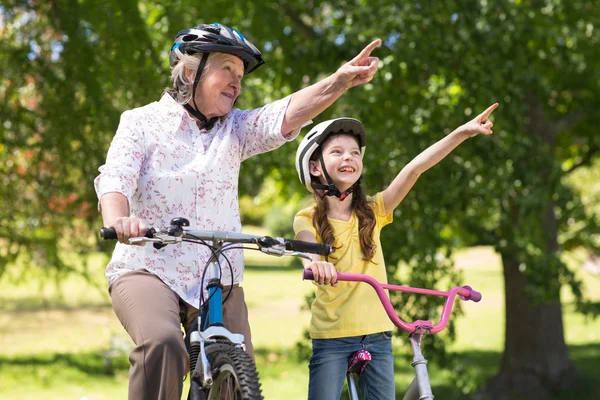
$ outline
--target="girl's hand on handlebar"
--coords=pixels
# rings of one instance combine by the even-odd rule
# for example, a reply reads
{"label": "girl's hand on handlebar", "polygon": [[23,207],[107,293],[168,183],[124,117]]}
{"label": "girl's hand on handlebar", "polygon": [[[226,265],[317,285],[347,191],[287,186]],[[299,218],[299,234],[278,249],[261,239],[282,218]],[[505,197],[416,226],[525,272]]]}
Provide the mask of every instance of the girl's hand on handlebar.
{"label": "girl's hand on handlebar", "polygon": [[326,285],[330,284],[334,287],[338,285],[337,276],[337,271],[334,266],[331,262],[321,261],[312,261],[304,268],[309,269],[313,272],[315,282],[320,285]]}
{"label": "girl's hand on handlebar", "polygon": [[112,226],[115,230],[117,232],[118,240],[121,243],[129,245],[134,245],[145,246],[146,242],[137,243],[133,244],[129,242],[129,239],[133,237],[140,237],[146,234],[147,227],[143,220],[139,219],[140,218],[129,216],[131,217],[120,217],[116,218]]}

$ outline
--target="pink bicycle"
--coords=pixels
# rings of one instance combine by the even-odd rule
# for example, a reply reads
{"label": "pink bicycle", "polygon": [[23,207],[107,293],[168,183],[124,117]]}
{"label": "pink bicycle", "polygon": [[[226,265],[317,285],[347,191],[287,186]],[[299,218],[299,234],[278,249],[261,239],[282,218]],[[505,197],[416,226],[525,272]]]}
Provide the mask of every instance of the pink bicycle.
{"label": "pink bicycle", "polygon": [[[409,333],[409,337],[414,355],[412,365],[415,371],[415,377],[409,386],[402,400],[421,400],[434,398],[429,379],[427,368],[427,361],[421,353],[420,344],[424,335],[437,333],[444,329],[448,323],[456,296],[465,301],[470,300],[476,302],[481,300],[481,293],[474,290],[470,286],[454,287],[446,292],[442,291],[387,284],[382,284],[369,275],[337,272],[338,281],[364,282],[370,284],[375,290],[391,321],[399,328]],[[385,290],[397,291],[442,297],[446,297],[439,322],[434,325],[430,320],[418,320],[411,323],[407,323],[398,317]],[[364,369],[371,359],[371,355],[365,350],[359,350],[350,357],[347,372],[347,381],[350,399],[359,400],[356,382],[356,378]],[[311,270],[303,270],[303,280],[313,280],[313,274]]]}

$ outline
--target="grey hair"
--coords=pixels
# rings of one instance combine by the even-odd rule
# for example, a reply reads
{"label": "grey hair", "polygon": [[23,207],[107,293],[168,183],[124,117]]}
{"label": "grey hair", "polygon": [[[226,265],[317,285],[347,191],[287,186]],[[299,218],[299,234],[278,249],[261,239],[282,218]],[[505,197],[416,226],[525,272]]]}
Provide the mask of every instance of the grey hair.
{"label": "grey hair", "polygon": [[[193,92],[193,85],[196,72],[201,60],[203,53],[197,53],[190,55],[182,53],[179,49],[175,49],[174,51],[177,62],[171,71],[171,75],[172,87],[165,89],[165,92],[170,94],[179,104],[186,104],[191,101]],[[203,72],[212,68],[215,62],[220,60],[228,55],[222,53],[210,53]],[[186,74],[186,68],[194,72],[188,77]],[[203,76],[199,78],[202,80]]]}
{"label": "grey hair", "polygon": [[[170,94],[179,104],[186,104],[192,99],[194,77],[203,53],[198,53],[191,55],[184,54],[178,49],[173,50],[178,63],[171,69],[171,75],[172,87],[166,89],[166,92]],[[189,79],[186,73],[186,67],[195,73],[189,75]]]}

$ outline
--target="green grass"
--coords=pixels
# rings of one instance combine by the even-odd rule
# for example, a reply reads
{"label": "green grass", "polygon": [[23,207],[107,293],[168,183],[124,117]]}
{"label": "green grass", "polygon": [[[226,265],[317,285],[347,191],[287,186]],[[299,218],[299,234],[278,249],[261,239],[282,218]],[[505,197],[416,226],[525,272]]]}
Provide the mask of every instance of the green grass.
{"label": "green grass", "polygon": [[126,356],[114,359],[111,366],[107,365],[105,360],[102,356],[95,352],[57,353],[50,354],[34,354],[30,356],[8,357],[0,357],[0,371],[2,378],[0,382],[0,399],[82,399],[86,398],[98,400],[126,398],[127,374],[128,364]]}
{"label": "green grass", "polygon": [[[127,356],[131,343],[112,311],[103,276],[103,266],[106,260],[98,254],[89,269],[96,285],[73,275],[61,281],[60,290],[51,282],[41,286],[32,279],[21,285],[14,284],[14,277],[4,276],[0,282],[0,399],[85,399],[94,400],[127,398]],[[290,266],[288,260],[250,252],[247,258],[248,266],[243,284],[248,302],[258,367],[266,399],[306,399],[307,364],[298,362],[295,345],[310,321],[308,312],[299,310],[305,295],[312,290],[312,283],[301,281],[300,270]],[[481,382],[494,374],[499,363],[503,344],[503,281],[498,259],[486,249],[472,249],[457,256],[456,266],[465,270],[465,283],[481,291],[484,296],[480,303],[464,303],[465,316],[457,323],[458,340],[452,347],[464,368],[471,373],[475,382]],[[584,389],[579,398],[589,398],[600,389],[595,380],[596,371],[600,368],[600,320],[587,321],[567,306],[564,313],[565,334],[571,355],[583,376]],[[436,398],[458,399],[455,382],[449,371],[439,371],[435,359],[430,359],[429,367]],[[403,357],[398,357],[396,380],[399,394],[411,379],[411,368]],[[583,273],[588,293],[593,300],[600,299],[600,278]],[[405,346],[395,349],[399,352],[407,350]]]}

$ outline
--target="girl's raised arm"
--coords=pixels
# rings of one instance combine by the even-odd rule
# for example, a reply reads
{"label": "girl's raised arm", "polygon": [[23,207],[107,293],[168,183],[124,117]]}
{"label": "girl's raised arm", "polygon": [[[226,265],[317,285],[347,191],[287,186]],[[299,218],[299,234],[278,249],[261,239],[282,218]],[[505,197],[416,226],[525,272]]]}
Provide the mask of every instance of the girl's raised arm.
{"label": "girl's raised arm", "polygon": [[388,187],[384,190],[383,195],[384,204],[386,213],[390,213],[396,208],[409,192],[421,174],[438,163],[467,138],[473,137],[479,134],[489,135],[493,133],[491,128],[494,124],[488,119],[492,111],[498,107],[498,102],[489,107],[482,113],[467,123],[459,127],[451,133],[425,150],[404,167]]}

